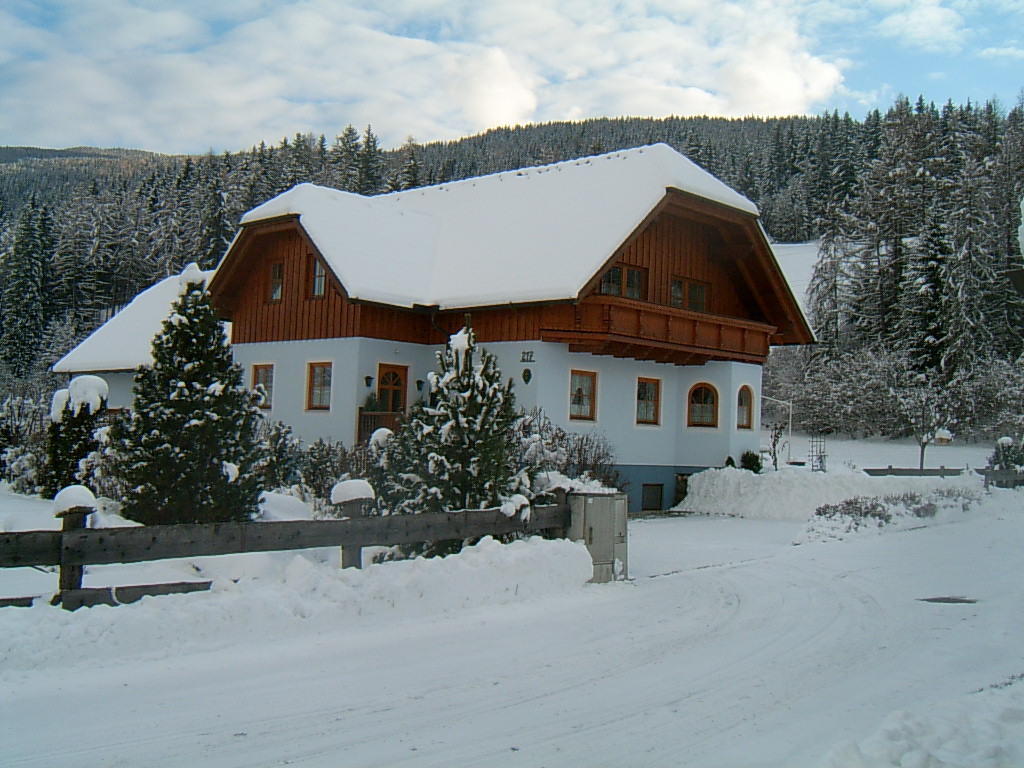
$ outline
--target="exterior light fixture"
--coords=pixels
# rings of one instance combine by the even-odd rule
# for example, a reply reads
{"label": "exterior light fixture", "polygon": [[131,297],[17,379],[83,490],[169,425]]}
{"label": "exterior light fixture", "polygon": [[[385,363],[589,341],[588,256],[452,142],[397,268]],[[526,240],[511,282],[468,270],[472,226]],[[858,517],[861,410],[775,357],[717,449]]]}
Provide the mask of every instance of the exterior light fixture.
{"label": "exterior light fixture", "polygon": [[368,389],[369,388],[371,387],[374,379],[374,377],[370,375],[366,375],[364,381],[365,381],[365,385]]}

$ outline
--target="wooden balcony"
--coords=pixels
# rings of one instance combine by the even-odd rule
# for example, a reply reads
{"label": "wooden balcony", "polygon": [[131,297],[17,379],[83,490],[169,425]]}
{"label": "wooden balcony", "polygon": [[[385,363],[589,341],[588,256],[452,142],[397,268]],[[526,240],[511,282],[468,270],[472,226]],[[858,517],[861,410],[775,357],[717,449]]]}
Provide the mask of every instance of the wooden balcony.
{"label": "wooden balcony", "polygon": [[590,296],[578,305],[564,305],[556,312],[547,313],[541,333],[541,340],[568,344],[570,351],[686,365],[701,364],[710,360],[718,360],[763,363],[769,351],[769,341],[776,328],[772,325],[736,318],[697,312],[612,296]]}
{"label": "wooden balcony", "polygon": [[366,443],[375,430],[383,427],[396,432],[404,414],[400,412],[368,411],[361,407],[358,410],[358,429],[357,442],[362,445]]}

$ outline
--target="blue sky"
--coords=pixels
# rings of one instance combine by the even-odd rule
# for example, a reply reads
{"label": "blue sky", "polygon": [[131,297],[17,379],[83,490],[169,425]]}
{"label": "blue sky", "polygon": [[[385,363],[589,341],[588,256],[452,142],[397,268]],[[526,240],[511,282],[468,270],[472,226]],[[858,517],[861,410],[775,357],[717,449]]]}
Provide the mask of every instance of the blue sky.
{"label": "blue sky", "polygon": [[861,118],[872,108],[886,109],[898,93],[940,102],[998,98],[1006,108],[1015,105],[1024,86],[1024,0],[393,0],[232,0],[105,0],[65,2],[6,0],[0,4],[0,144],[63,147],[81,145],[132,147],[164,152],[235,151],[307,130],[333,137],[347,124],[372,125],[386,147],[398,145],[410,134],[420,141],[455,138],[500,125],[605,116],[710,114],[723,116],[813,114],[835,108]]}

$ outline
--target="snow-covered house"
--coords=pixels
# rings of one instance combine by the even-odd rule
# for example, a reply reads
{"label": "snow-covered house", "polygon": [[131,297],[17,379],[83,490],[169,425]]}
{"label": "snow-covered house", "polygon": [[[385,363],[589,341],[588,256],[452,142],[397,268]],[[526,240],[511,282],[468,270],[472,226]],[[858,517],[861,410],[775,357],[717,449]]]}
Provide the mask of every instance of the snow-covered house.
{"label": "snow-covered house", "polygon": [[[601,431],[614,445],[621,475],[628,481],[632,509],[660,509],[672,504],[678,477],[757,449],[761,367],[771,345],[811,343],[812,333],[770,249],[752,203],[664,144],[368,198],[304,183],[250,211],[209,285],[216,307],[230,321],[234,358],[270,392],[267,415],[287,422],[306,440],[324,436],[352,443],[397,420],[413,400],[422,397],[435,352],[469,318],[479,342],[496,355],[503,372],[516,380],[517,401],[527,409],[537,406],[568,431]],[[54,367],[66,372],[96,371],[86,358],[73,359],[89,340]]]}

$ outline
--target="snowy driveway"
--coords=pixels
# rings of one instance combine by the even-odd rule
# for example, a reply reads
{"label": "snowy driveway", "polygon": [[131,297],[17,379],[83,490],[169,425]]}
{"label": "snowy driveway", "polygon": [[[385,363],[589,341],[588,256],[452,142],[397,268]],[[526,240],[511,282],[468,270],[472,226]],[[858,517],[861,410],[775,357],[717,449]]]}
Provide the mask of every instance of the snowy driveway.
{"label": "snowy driveway", "polygon": [[[1024,521],[1017,515],[979,513],[961,522],[844,541],[792,546],[801,525],[789,522],[702,518],[675,518],[631,523],[631,583],[589,586],[528,601],[447,611],[435,616],[379,615],[347,621],[258,620],[189,642],[186,620],[180,645],[127,648],[90,667],[57,654],[53,663],[0,670],[0,763],[6,766],[102,765],[263,766],[816,766],[836,743],[863,738],[893,709],[927,707],[934,699],[960,698],[1024,672]],[[217,616],[203,616],[205,595],[176,598],[196,623],[217,623]],[[117,643],[115,625],[89,635],[90,643]],[[18,631],[29,611],[21,609],[17,619],[0,616],[3,632]],[[964,595],[977,603],[928,603],[919,598]]]}

